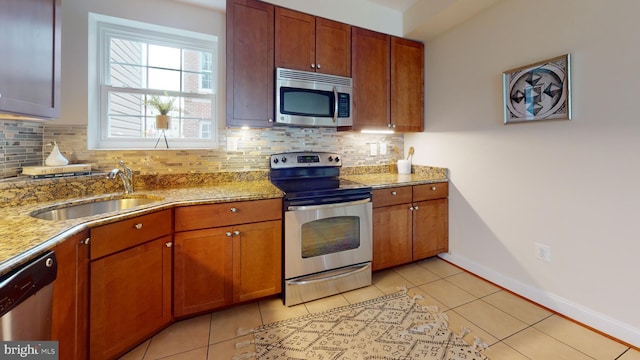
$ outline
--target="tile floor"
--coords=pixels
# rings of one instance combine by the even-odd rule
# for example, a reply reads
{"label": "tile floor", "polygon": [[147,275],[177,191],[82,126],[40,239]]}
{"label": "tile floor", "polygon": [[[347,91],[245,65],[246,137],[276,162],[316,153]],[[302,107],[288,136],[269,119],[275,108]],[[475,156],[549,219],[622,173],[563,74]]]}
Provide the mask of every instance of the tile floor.
{"label": "tile floor", "polygon": [[438,258],[432,258],[420,262],[374,273],[372,286],[323,299],[287,308],[279,298],[271,298],[177,322],[125,355],[122,359],[135,360],[165,359],[169,360],[190,359],[217,360],[230,359],[239,353],[235,348],[235,343],[252,338],[249,336],[236,337],[238,327],[249,329],[259,325],[362,301],[398,291],[398,285],[405,285],[409,290],[409,294],[421,294],[426,299],[420,302],[424,305],[436,305],[448,315],[450,328],[457,333],[465,326],[472,332],[464,337],[471,344],[477,336],[490,346],[484,353],[492,360],[549,360],[612,359],[627,360],[640,360],[640,352],[578,325],[518,297],[476,277]]}

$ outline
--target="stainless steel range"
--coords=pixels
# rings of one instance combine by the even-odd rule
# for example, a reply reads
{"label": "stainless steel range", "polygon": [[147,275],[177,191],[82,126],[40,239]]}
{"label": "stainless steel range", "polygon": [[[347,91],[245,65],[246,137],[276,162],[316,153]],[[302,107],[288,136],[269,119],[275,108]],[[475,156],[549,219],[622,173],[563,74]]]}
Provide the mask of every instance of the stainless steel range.
{"label": "stainless steel range", "polygon": [[338,154],[321,152],[291,152],[271,155],[270,181],[285,193],[284,202],[284,304],[289,306],[351,290],[371,284],[372,236],[372,188],[340,179],[341,158]]}

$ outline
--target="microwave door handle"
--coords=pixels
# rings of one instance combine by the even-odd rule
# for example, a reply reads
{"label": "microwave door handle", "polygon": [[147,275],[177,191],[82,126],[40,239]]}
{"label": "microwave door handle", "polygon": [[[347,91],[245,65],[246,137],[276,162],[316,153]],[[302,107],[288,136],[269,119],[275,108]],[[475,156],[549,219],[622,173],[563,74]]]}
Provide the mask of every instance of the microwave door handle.
{"label": "microwave door handle", "polygon": [[338,94],[337,87],[335,86],[333,87],[334,97],[334,109],[333,122],[335,123],[337,122],[338,112],[338,102],[339,102],[338,98]]}

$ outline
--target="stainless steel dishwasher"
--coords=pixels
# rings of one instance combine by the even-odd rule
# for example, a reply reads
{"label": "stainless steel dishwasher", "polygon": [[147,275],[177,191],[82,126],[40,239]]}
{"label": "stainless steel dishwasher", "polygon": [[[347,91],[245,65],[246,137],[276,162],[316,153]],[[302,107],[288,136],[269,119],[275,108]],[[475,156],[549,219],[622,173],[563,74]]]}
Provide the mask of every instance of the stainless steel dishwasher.
{"label": "stainless steel dishwasher", "polygon": [[0,341],[43,341],[51,339],[52,310],[53,283],[57,275],[57,263],[54,251],[50,251],[0,277]]}

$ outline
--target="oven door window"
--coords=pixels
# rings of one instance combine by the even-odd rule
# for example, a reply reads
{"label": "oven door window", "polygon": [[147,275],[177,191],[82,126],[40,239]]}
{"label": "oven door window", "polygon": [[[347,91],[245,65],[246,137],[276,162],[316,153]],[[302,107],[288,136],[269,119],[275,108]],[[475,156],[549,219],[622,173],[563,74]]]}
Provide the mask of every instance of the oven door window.
{"label": "oven door window", "polygon": [[301,240],[301,244],[302,258],[309,258],[356,249],[360,246],[360,216],[340,216],[321,219],[306,223],[302,225]]}
{"label": "oven door window", "polygon": [[334,107],[333,105],[335,101],[333,92],[327,91],[285,87],[280,87],[280,110],[281,114],[319,117],[333,117]]}

